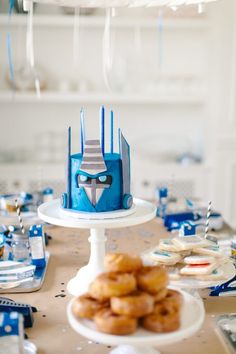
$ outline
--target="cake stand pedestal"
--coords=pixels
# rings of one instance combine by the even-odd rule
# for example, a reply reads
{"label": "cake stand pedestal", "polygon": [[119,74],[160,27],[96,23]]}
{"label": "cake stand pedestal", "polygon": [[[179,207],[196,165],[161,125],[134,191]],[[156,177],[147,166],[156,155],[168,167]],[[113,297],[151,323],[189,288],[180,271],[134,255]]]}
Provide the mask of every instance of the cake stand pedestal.
{"label": "cake stand pedestal", "polygon": [[169,345],[189,337],[191,336],[201,328],[204,320],[205,312],[201,302],[193,296],[186,292],[178,289],[178,291],[183,295],[183,301],[181,311],[181,326],[177,331],[158,334],[144,330],[143,328],[139,328],[133,335],[120,336],[107,334],[97,331],[93,322],[88,320],[78,319],[73,315],[72,307],[74,299],[71,300],[67,309],[67,314],[70,325],[76,332],[91,340],[108,345],[117,345],[119,346],[111,350],[110,354],[160,354],[160,352],[153,348],[153,346],[164,345]]}
{"label": "cake stand pedestal", "polygon": [[90,258],[88,264],[80,269],[75,277],[69,281],[67,288],[68,292],[73,295],[76,296],[86,292],[89,284],[93,281],[96,276],[104,271],[104,262],[106,238],[105,233],[105,229],[121,228],[141,224],[149,221],[156,216],[156,209],[154,205],[143,200],[138,199],[134,199],[134,206],[132,210],[128,211],[127,210],[116,212],[102,213],[110,216],[102,219],[98,212],[97,220],[94,213],[84,213],[84,218],[81,218],[81,213],[78,215],[75,213],[68,214],[63,211],[60,205],[60,200],[57,199],[40,205],[38,209],[38,216],[44,221],[50,224],[67,227],[82,229],[90,229],[90,235],[89,239],[90,245]]}

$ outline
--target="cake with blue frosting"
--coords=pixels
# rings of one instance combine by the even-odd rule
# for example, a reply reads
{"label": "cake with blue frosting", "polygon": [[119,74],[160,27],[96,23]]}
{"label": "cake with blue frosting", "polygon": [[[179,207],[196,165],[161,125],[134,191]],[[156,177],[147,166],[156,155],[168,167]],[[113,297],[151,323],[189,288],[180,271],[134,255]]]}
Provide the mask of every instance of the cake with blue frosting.
{"label": "cake with blue frosting", "polygon": [[128,209],[132,207],[133,199],[130,190],[130,147],[119,128],[118,132],[119,152],[114,152],[113,126],[113,111],[110,112],[110,141],[109,148],[106,150],[105,141],[105,111],[103,106],[100,111],[100,136],[96,139],[86,139],[84,116],[83,110],[81,110],[80,130],[81,144],[81,151],[76,154],[71,154],[71,128],[68,129],[68,143],[67,166],[67,192],[62,194],[62,208],[80,212],[98,213],[99,212],[108,212],[123,209]]}

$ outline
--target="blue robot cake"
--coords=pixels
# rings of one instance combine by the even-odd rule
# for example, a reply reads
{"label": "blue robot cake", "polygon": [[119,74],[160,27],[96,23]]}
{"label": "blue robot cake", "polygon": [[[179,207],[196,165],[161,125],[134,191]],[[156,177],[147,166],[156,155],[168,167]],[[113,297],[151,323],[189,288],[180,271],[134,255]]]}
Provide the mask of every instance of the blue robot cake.
{"label": "blue robot cake", "polygon": [[118,131],[119,153],[113,152],[113,113],[111,110],[110,119],[110,145],[109,152],[105,152],[105,110],[102,106],[100,120],[100,139],[90,140],[86,139],[83,109],[81,112],[80,128],[81,144],[81,152],[76,154],[71,154],[71,128],[68,129],[67,185],[67,192],[62,194],[62,208],[80,212],[88,212],[92,213],[112,211],[122,209],[127,209],[131,208],[133,201],[132,195],[130,193],[130,148],[120,129]]}

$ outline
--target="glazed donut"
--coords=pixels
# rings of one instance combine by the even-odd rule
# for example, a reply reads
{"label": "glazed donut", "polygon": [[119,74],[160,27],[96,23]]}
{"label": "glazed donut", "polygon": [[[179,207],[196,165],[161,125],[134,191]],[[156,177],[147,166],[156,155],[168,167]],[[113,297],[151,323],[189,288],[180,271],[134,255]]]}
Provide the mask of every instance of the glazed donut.
{"label": "glazed donut", "polygon": [[154,295],[153,295],[155,303],[158,302],[162,301],[166,296],[168,291],[169,290],[165,287],[161,289]]}
{"label": "glazed donut", "polygon": [[153,332],[160,333],[171,332],[177,330],[180,326],[180,311],[179,311],[167,301],[163,300],[162,302],[156,303],[154,309],[153,313],[143,318],[143,327],[148,330]]}
{"label": "glazed donut", "polygon": [[114,296],[119,296],[126,295],[136,290],[136,280],[133,274],[124,273],[116,272],[108,272],[100,274],[90,285],[89,288],[89,294],[93,297],[101,301],[108,299]]}
{"label": "glazed donut", "polygon": [[114,314],[111,310],[112,309],[103,309],[96,314],[94,318],[95,323],[98,330],[102,332],[117,335],[122,335],[131,334],[135,332],[137,327],[137,319],[127,316]]}
{"label": "glazed donut", "polygon": [[142,262],[140,257],[135,255],[131,255],[120,253],[110,253],[105,256],[104,264],[107,271],[112,271],[125,272],[123,273],[130,272],[134,272],[139,270],[142,266]]}
{"label": "glazed donut", "polygon": [[165,302],[170,304],[174,306],[178,312],[179,308],[180,309],[182,302],[182,295],[178,291],[170,289],[167,289],[167,293],[165,298]]}
{"label": "glazed donut", "polygon": [[161,266],[146,266],[142,268],[141,269],[137,275],[137,283],[139,288],[144,291],[154,294],[158,293],[160,290],[167,286],[168,282],[168,274],[165,268]]}
{"label": "glazed donut", "polygon": [[72,308],[73,312],[76,317],[92,319],[97,312],[102,309],[109,306],[109,302],[100,302],[97,300],[93,298],[88,294],[84,294],[76,298],[73,303]]}
{"label": "glazed donut", "polygon": [[141,317],[145,316],[149,314],[153,311],[154,307],[154,298],[150,295],[149,294],[144,292],[136,291],[136,292],[126,296],[118,297],[112,297],[110,301],[112,311],[117,314],[130,316],[133,317]]}
{"label": "glazed donut", "polygon": [[3,245],[0,249],[0,257],[2,257],[3,256],[5,247]]}

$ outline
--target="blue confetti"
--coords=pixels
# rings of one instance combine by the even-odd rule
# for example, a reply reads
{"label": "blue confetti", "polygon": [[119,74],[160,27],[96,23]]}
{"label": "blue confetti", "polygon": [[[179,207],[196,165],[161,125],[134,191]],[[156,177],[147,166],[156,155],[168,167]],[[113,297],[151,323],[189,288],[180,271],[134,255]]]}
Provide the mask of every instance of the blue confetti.
{"label": "blue confetti", "polygon": [[107,244],[107,250],[111,250],[109,251],[114,250],[115,250],[119,247],[117,245],[113,244]]}

